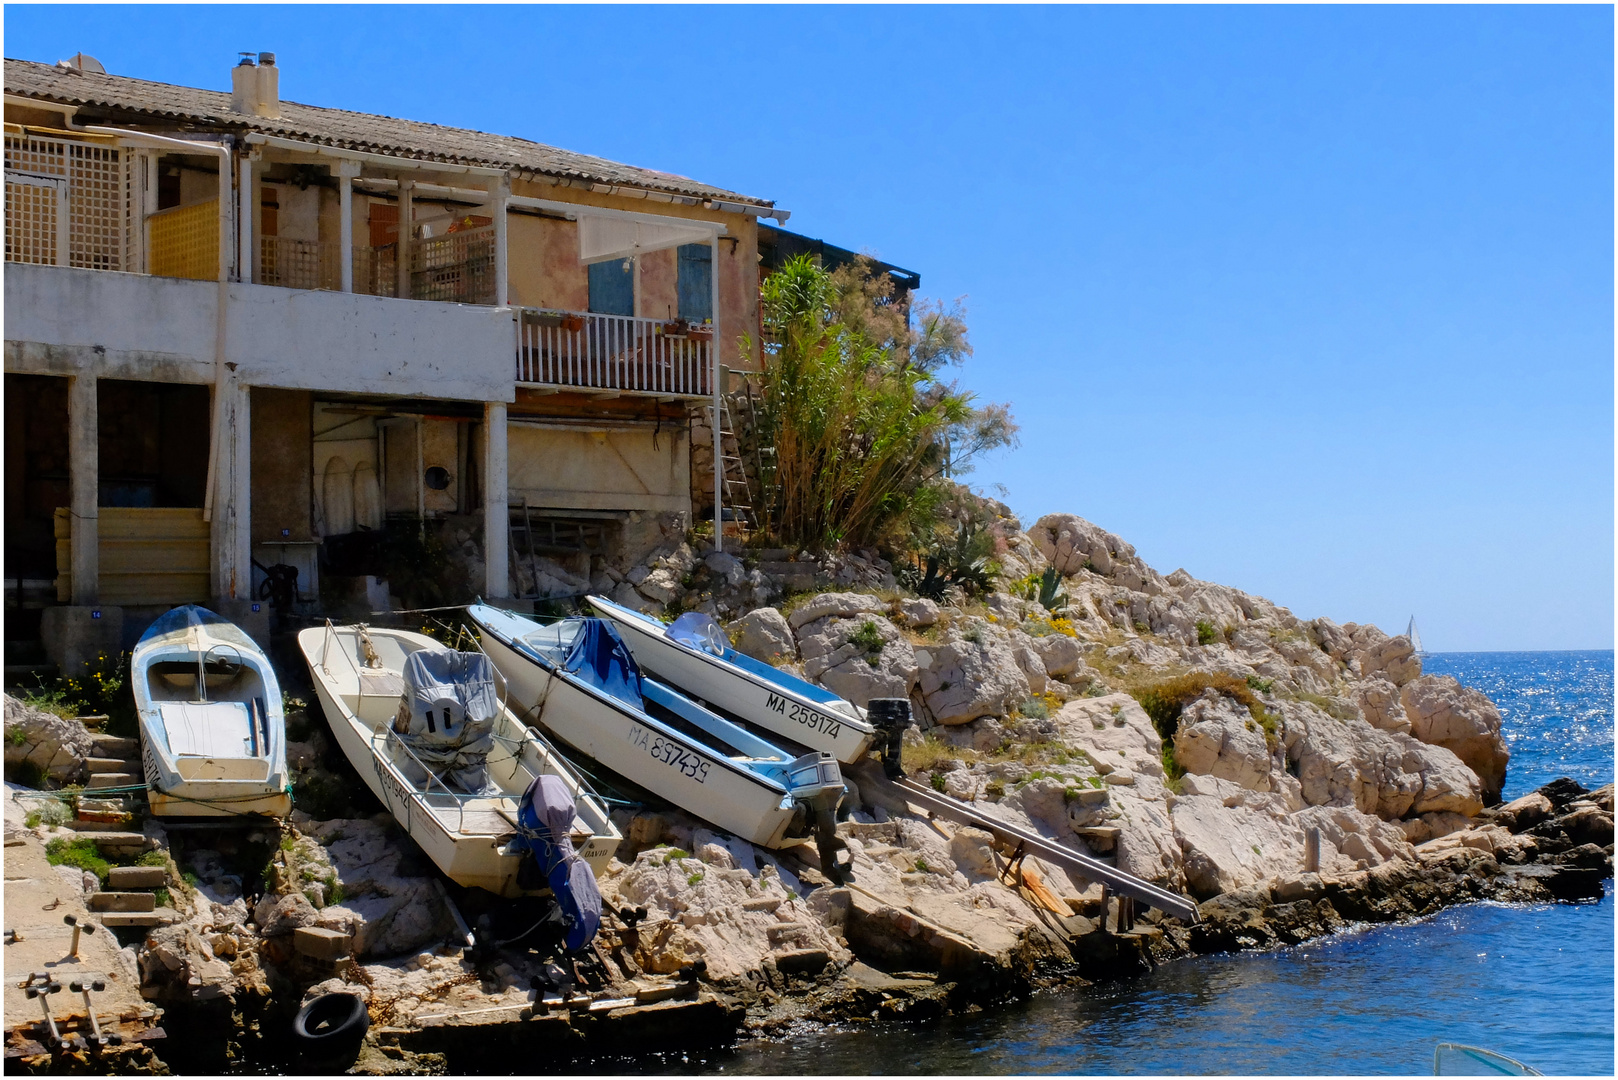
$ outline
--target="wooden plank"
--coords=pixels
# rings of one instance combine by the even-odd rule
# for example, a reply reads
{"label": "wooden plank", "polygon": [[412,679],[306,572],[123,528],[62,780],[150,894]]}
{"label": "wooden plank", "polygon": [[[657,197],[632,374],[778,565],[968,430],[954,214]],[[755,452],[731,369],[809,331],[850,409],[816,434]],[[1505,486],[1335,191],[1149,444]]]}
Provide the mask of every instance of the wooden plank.
{"label": "wooden plank", "polygon": [[[122,605],[205,602],[211,597],[211,531],[199,508],[106,508],[99,509],[98,530],[100,560],[98,597],[101,603]],[[58,569],[58,597],[65,602],[71,595],[71,554],[70,525],[66,508],[58,508],[53,518]]]}

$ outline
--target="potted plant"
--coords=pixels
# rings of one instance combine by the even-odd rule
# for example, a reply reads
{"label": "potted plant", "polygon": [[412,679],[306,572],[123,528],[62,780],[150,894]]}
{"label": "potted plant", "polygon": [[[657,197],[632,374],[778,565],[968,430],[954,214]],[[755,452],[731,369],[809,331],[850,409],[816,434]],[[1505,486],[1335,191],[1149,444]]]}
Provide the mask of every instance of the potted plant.
{"label": "potted plant", "polygon": [[710,321],[705,320],[703,324],[690,327],[687,334],[689,340],[702,342],[711,341],[713,337],[713,328]]}
{"label": "potted plant", "polygon": [[578,332],[584,329],[585,324],[585,320],[584,316],[574,313],[565,313],[560,316],[561,327],[568,332]]}
{"label": "potted plant", "polygon": [[564,316],[561,312],[549,311],[539,311],[530,314],[529,319],[535,325],[547,328],[557,328],[562,326],[564,322]]}

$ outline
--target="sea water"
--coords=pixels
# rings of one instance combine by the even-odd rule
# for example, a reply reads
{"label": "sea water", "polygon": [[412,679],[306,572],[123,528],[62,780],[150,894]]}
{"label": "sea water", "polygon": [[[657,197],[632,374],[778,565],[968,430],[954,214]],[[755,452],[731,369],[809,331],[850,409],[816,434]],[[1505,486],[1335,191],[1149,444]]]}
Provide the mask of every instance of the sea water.
{"label": "sea water", "polygon": [[[816,1030],[668,1060],[619,1060],[629,1070],[761,1073],[1249,1073],[1282,1074],[1430,1073],[1435,1043],[1458,1042],[1484,1046],[1551,1073],[1614,1073],[1614,903],[1610,895],[1599,903],[1515,905],[1483,903],[1454,908],[1409,924],[1369,926],[1276,952],[1195,958],[1168,964],[1143,977],[1074,992],[1040,995],[1023,1003],[930,1024],[875,1024],[844,1031]],[[1505,787],[1508,800],[1564,774],[1593,789],[1613,779],[1613,652],[1438,654],[1424,658],[1425,673],[1449,675],[1486,693],[1499,706],[1512,756]]]}

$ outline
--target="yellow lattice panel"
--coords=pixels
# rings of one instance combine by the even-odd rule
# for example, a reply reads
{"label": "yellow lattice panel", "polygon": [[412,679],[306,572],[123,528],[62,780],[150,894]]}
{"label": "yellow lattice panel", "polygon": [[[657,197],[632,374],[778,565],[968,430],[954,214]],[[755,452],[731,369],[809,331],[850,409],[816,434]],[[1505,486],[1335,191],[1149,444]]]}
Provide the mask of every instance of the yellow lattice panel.
{"label": "yellow lattice panel", "polygon": [[149,271],[152,275],[200,280],[217,280],[219,272],[219,234],[218,203],[216,198],[187,206],[161,211],[148,219],[150,231]]}

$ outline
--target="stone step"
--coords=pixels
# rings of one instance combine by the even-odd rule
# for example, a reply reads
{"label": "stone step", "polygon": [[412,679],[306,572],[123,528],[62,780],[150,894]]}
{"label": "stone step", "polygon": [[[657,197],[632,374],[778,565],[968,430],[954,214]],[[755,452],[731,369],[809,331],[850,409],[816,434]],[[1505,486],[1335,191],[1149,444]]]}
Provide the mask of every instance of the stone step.
{"label": "stone step", "polygon": [[127,848],[144,849],[147,843],[147,838],[143,833],[133,832],[98,832],[92,837],[98,848],[104,849],[111,848]]}
{"label": "stone step", "polygon": [[91,744],[93,752],[100,756],[138,760],[140,753],[139,739],[100,734],[92,736]]}
{"label": "stone step", "polygon": [[168,881],[167,870],[163,867],[133,866],[135,867],[113,867],[109,870],[107,882],[109,889],[120,890],[156,888],[165,886]]}
{"label": "stone step", "polygon": [[137,786],[143,783],[143,776],[139,773],[117,772],[91,774],[88,778],[86,785],[86,790],[97,790],[105,788],[116,788]]}
{"label": "stone step", "polygon": [[155,894],[148,892],[103,891],[92,894],[89,898],[88,905],[92,911],[103,912],[152,912],[156,909]]}
{"label": "stone step", "polygon": [[70,825],[76,832],[105,834],[110,833],[127,832],[132,820],[132,815],[125,814],[118,816],[117,820],[97,820],[93,818],[78,818]]}
{"label": "stone step", "polygon": [[108,928],[129,927],[149,927],[172,924],[180,919],[172,908],[158,908],[148,912],[108,912],[97,917],[100,924]]}
{"label": "stone step", "polygon": [[85,760],[90,774],[139,774],[142,770],[141,762],[137,759],[131,759],[112,757],[91,757]]}

